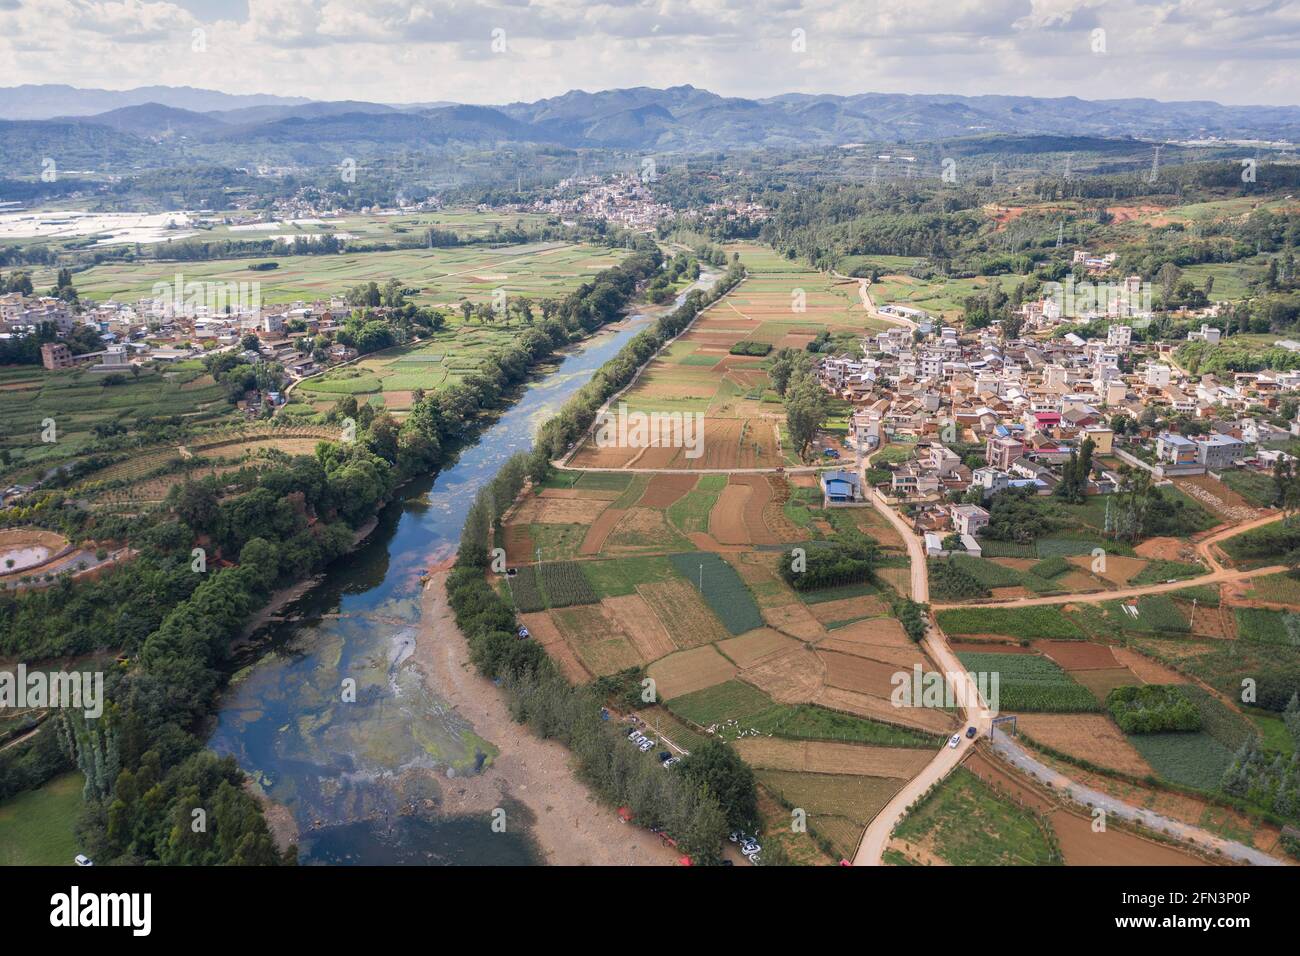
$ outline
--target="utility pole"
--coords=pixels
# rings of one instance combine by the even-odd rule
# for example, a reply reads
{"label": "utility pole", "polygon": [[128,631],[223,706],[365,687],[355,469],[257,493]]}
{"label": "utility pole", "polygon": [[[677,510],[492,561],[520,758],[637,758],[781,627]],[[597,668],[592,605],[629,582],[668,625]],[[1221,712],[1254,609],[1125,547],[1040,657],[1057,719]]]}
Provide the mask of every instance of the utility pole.
{"label": "utility pole", "polygon": [[1194,627],[1194,619],[1198,601],[1198,599],[1194,597],[1191,612],[1189,619],[1189,631]]}
{"label": "utility pole", "polygon": [[702,595],[703,593],[703,566],[702,561],[699,565],[699,587]]}

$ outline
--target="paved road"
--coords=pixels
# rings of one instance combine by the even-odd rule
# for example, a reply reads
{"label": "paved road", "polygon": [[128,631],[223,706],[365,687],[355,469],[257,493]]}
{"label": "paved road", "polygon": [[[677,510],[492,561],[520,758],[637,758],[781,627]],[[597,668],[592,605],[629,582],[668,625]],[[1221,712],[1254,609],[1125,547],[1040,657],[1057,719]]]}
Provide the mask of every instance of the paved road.
{"label": "paved road", "polygon": [[[880,865],[891,834],[910,806],[934,784],[946,777],[960,762],[975,743],[962,734],[958,747],[952,748],[945,744],[926,767],[906,784],[875,817],[866,828],[854,858],[854,866]],[[941,671],[964,718],[962,727],[974,725],[982,738],[988,734],[993,716],[986,709],[975,684],[947,643],[946,638],[936,625],[931,625],[921,645]],[[873,489],[870,494],[872,503],[898,530],[907,546],[911,562],[911,588],[913,601],[928,602],[928,571],[922,542],[895,510],[887,505]],[[876,452],[867,458],[868,465]]]}
{"label": "paved road", "polygon": [[[1258,865],[1282,865],[1280,861],[1254,848],[1220,837],[1192,825],[1144,810],[1082,785],[1040,763],[1005,733],[993,740],[994,749],[1017,768],[1053,785],[1056,791],[1083,805],[1099,806],[1117,817],[1164,833],[1186,842],[1221,851],[1225,858]],[[908,808],[932,786],[945,778],[963,759],[975,743],[961,736],[958,748],[943,747],[920,773],[906,784],[870,822],[863,835],[853,861],[855,866],[880,866],[892,832],[907,813]],[[959,703],[977,702],[974,707],[960,706],[964,719],[962,726],[976,725],[979,739],[989,736],[993,715],[986,710],[973,681],[960,664],[937,625],[931,625],[921,645],[940,668]],[[908,548],[911,565],[912,599],[924,603],[928,598],[928,567],[922,541],[899,514],[872,489],[870,502],[897,528]],[[1201,543],[1206,546],[1267,521],[1234,527]],[[1113,598],[1116,591],[1097,596],[1097,600]],[[875,455],[867,457],[867,466]]]}
{"label": "paved road", "polygon": [[1110,816],[1156,831],[1211,851],[1218,850],[1223,858],[1239,862],[1265,866],[1282,866],[1283,862],[1261,851],[1175,819],[1127,804],[1109,795],[1077,783],[1045,765],[1033,757],[1008,735],[1000,733],[993,742],[993,749],[1015,767],[1040,781],[1050,783],[1057,793],[1067,796],[1081,806],[1100,807]]}

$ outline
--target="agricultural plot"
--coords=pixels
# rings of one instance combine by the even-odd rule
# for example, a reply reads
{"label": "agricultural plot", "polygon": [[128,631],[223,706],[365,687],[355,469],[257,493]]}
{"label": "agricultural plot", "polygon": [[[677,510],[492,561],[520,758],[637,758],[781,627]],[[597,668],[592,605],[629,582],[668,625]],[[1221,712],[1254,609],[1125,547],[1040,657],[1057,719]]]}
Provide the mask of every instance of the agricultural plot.
{"label": "agricultural plot", "polygon": [[707,552],[670,555],[670,562],[684,578],[697,586],[708,605],[731,634],[738,635],[763,626],[763,619],[755,602],[744,582],[732,567],[715,554]]}
{"label": "agricultural plot", "polygon": [[851,858],[866,824],[884,807],[903,784],[902,780],[889,777],[856,776],[847,774],[809,773],[775,770],[760,770],[756,774],[759,783],[790,807],[800,807],[806,811],[809,830],[830,843],[839,858]]}
{"label": "agricultural plot", "polygon": [[1239,634],[1242,639],[1257,643],[1300,647],[1300,613],[1256,608],[1239,607],[1234,609]]}
{"label": "agricultural plot", "polygon": [[1075,624],[1056,609],[1048,607],[1004,608],[957,608],[936,611],[938,625],[948,634],[965,635],[990,635],[1024,639],[1048,638],[1069,640],[1082,638],[1083,634]]}
{"label": "agricultural plot", "polygon": [[508,582],[517,609],[523,612],[531,612],[551,608],[561,608],[576,605],[597,603],[598,597],[578,563],[565,561],[523,566]]}
{"label": "agricultural plot", "polygon": [[1033,741],[1095,765],[1140,777],[1152,773],[1151,767],[1133,745],[1108,717],[1100,714],[1056,714],[1034,713],[1018,716],[1018,729]]}
{"label": "agricultural plot", "polygon": [[[235,408],[227,402],[224,390],[198,368],[188,366],[163,373],[147,369],[116,384],[105,384],[107,376],[82,369],[54,372],[28,367],[0,369],[0,451],[8,453],[11,466],[6,471],[7,480],[27,482],[36,479],[50,467],[77,458],[94,438],[93,429],[98,425],[117,425],[130,428],[143,420],[179,417],[192,426],[203,428],[234,421]],[[55,431],[48,433],[46,421],[52,420]],[[46,442],[42,435],[52,435],[55,440]]]}
{"label": "agricultural plot", "polygon": [[[623,260],[624,251],[558,242],[545,242],[491,248],[482,246],[315,255],[271,255],[255,258],[184,262],[184,282],[257,283],[263,303],[326,300],[356,285],[373,281],[381,286],[394,277],[405,286],[421,290],[412,300],[421,305],[448,306],[467,298],[474,302],[489,302],[495,288],[504,288],[508,295],[534,298],[561,297],[577,288],[588,277]],[[174,283],[177,270],[174,263],[146,262],[102,264],[77,274],[77,290],[83,297],[99,301],[110,299],[131,301],[150,296],[155,283]],[[252,268],[273,261],[277,268],[267,270]]]}
{"label": "agricultural plot", "polygon": [[1188,685],[1179,689],[1196,705],[1202,721],[1201,730],[1193,732],[1137,733],[1127,735],[1129,740],[1161,777],[1175,783],[1211,792],[1218,790],[1222,779],[1236,752],[1255,732],[1248,719],[1230,710],[1214,696],[1197,686]]}
{"label": "agricultural plot", "polygon": [[[657,446],[653,440],[631,443],[626,447],[601,447],[590,438],[571,459],[576,467],[651,468],[690,471],[776,467],[797,462],[784,440],[784,409],[773,397],[768,372],[772,355],[732,354],[739,342],[756,343],[745,351],[760,353],[764,346],[802,348],[822,331],[861,334],[885,325],[869,316],[857,295],[856,283],[835,283],[819,272],[765,258],[769,251],[745,245],[739,249],[752,275],[694,321],[690,328],[652,360],[636,382],[619,400],[632,413],[683,415],[693,429],[696,415],[703,416],[699,443],[684,440],[684,432]],[[768,262],[776,272],[755,270],[748,257]]]}
{"label": "agricultural plot", "polygon": [[1050,865],[1060,861],[1046,827],[1032,811],[1013,805],[964,767],[959,767],[903,819],[895,831],[895,838],[920,846],[951,865]]}
{"label": "agricultural plot", "polygon": [[1009,712],[1088,712],[1098,710],[1100,706],[1092,694],[1052,661],[1036,655],[1027,655],[965,652],[958,655],[964,667],[976,674],[997,674],[1000,709]]}

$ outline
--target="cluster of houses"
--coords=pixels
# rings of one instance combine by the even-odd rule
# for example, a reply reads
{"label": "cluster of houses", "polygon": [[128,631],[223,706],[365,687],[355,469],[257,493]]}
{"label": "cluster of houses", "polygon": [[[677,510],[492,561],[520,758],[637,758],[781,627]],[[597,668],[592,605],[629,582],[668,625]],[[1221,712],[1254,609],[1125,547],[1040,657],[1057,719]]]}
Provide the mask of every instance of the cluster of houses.
{"label": "cluster of houses", "polygon": [[[955,329],[911,314],[915,327],[892,328],[864,339],[859,353],[828,356],[818,364],[821,386],[854,406],[846,443],[862,455],[891,442],[914,442],[912,457],[889,468],[887,481],[876,481],[877,491],[888,500],[909,503],[919,531],[935,534],[935,549],[948,533],[960,535],[967,551],[977,550],[976,535],[989,516],[969,492],[979,488],[984,499],[1009,487],[1050,495],[1062,479],[1061,467],[1087,440],[1093,444],[1093,462],[1085,493],[1105,495],[1120,488],[1120,464],[1148,470],[1158,479],[1220,472],[1233,467],[1269,469],[1286,453],[1255,448],[1300,433],[1300,423],[1282,429],[1266,419],[1276,419],[1283,395],[1300,389],[1300,372],[1265,371],[1193,377],[1172,361],[1176,343],[1137,343],[1128,324],[1112,322],[1105,338],[1023,338],[1005,342],[998,330],[986,329],[961,337]],[[823,489],[830,505],[863,502],[869,489],[848,470],[823,476]],[[1181,417],[1203,424],[1183,430],[1202,434],[1178,434],[1173,421]],[[1207,325],[1201,334],[1219,334]]]}
{"label": "cluster of houses", "polygon": [[[300,302],[278,305],[230,305],[220,312],[207,306],[179,305],[166,298],[147,298],[131,303],[112,300],[97,304],[83,303],[83,311],[78,314],[66,307],[56,312],[51,304],[43,313],[63,337],[79,325],[93,326],[106,346],[102,351],[76,354],[62,341],[45,342],[41,348],[42,365],[50,371],[81,367],[96,372],[130,371],[131,366],[149,362],[170,363],[215,352],[238,350],[251,361],[265,360],[281,363],[290,379],[298,379],[321,372],[325,366],[357,357],[356,349],[334,342],[324,352],[300,349],[304,339],[333,335],[351,310],[342,298],[307,303]],[[33,334],[40,325],[16,326],[10,334]],[[18,313],[18,305],[5,295],[6,316]],[[257,349],[244,348],[249,334],[258,337]]]}

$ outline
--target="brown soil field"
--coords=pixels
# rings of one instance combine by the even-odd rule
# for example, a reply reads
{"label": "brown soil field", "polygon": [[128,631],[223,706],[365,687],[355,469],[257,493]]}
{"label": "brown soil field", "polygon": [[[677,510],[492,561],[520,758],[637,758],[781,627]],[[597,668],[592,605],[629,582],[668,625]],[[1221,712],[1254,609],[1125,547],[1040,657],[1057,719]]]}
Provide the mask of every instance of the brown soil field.
{"label": "brown soil field", "polygon": [[618,447],[597,447],[590,438],[572,457],[569,463],[576,468],[624,468],[635,457],[639,449]]}
{"label": "brown soil field", "polygon": [[657,474],[652,477],[638,504],[648,508],[668,508],[693,488],[698,480],[697,476],[688,474],[678,475]]}
{"label": "brown soil field", "polygon": [[1139,685],[1143,683],[1132,671],[1125,667],[1113,667],[1115,668],[1097,669],[1072,672],[1071,676],[1080,684],[1088,689],[1103,705],[1109,692],[1117,687]]}
{"label": "brown soil field", "polygon": [[823,687],[825,679],[825,667],[816,653],[800,645],[786,653],[768,657],[759,663],[744,669],[741,675],[743,679],[769,694],[775,700],[782,703],[805,703],[814,700]]}
{"label": "brown soil field", "polygon": [[622,491],[610,489],[596,489],[580,487],[578,488],[543,488],[536,491],[536,496],[545,499],[551,498],[560,499],[579,499],[609,502],[621,497]]}
{"label": "brown soil field", "polygon": [[819,649],[818,653],[825,665],[826,671],[825,681],[827,685],[887,699],[894,690],[893,677],[901,672],[907,674],[906,669],[871,659]]}
{"label": "brown soil field", "polygon": [[8,551],[40,547],[48,549],[52,555],[70,543],[66,537],[51,531],[28,527],[20,527],[0,530],[0,551]]}
{"label": "brown soil field", "polygon": [[737,673],[737,668],[710,644],[674,653],[647,666],[646,672],[655,682],[658,699],[667,700],[728,681]]}
{"label": "brown soil field", "polygon": [[729,483],[723,489],[709,513],[709,534],[720,543],[736,545],[752,543],[743,515],[744,508],[754,490],[748,485],[736,483]]}
{"label": "brown soil field", "polygon": [[601,605],[586,605],[552,610],[552,618],[583,665],[594,675],[603,676],[641,664],[641,660],[631,642]]}
{"label": "brown soil field", "polygon": [[789,651],[800,645],[796,640],[769,628],[759,628],[734,638],[719,642],[716,646],[726,656],[742,668],[750,667],[773,655]]}
{"label": "brown soil field", "polygon": [[683,580],[644,583],[637,586],[637,591],[645,600],[679,648],[687,648],[726,639],[732,636],[707,606],[691,584]]}
{"label": "brown soil field", "polygon": [[1039,714],[1027,713],[1018,715],[1018,726],[1034,740],[1061,752],[1089,761],[1097,765],[1141,777],[1154,771],[1114,723],[1103,714]]}
{"label": "brown soil field", "polygon": [[926,656],[914,645],[910,647],[893,647],[848,641],[843,643],[835,638],[833,634],[816,643],[817,649],[871,660],[889,665],[897,670],[909,670],[918,663],[924,668],[928,666]]}
{"label": "brown soil field", "polygon": [[1235,640],[1238,636],[1238,632],[1235,615],[1231,607],[1209,607],[1198,605],[1193,612],[1192,601],[1174,600],[1175,605],[1192,621],[1192,634],[1219,639]]}
{"label": "brown soil field", "polygon": [[836,641],[853,644],[908,648],[914,650],[918,647],[907,635],[899,621],[891,617],[880,617],[855,622],[836,629],[831,635]]}
{"label": "brown soil field", "polygon": [[[751,493],[743,502],[743,521],[750,542],[757,545],[769,545],[780,544],[782,540],[769,529],[765,515],[772,497],[773,489],[765,475],[739,475],[730,477],[728,488],[733,484],[750,487]],[[710,518],[712,523],[712,512]]]}
{"label": "brown soil field", "polygon": [[809,609],[816,619],[825,624],[878,616],[889,613],[889,607],[880,598],[873,596],[859,596],[832,601],[825,601],[809,605]]}
{"label": "brown soil field", "polygon": [[644,662],[648,663],[675,651],[676,647],[668,633],[639,594],[605,597],[601,603],[638,652]]}
{"label": "brown soil field", "polygon": [[807,741],[761,737],[740,738],[733,744],[744,761],[757,768],[818,773],[830,773],[910,779],[922,770],[934,756],[930,750],[875,746],[825,741]]}
{"label": "brown soil field", "polygon": [[600,553],[610,533],[626,512],[622,509],[608,508],[591,524],[579,550],[581,555],[594,555]]}
{"label": "brown soil field", "polygon": [[558,498],[529,496],[520,503],[511,516],[511,523],[542,524],[591,524],[608,506],[609,502],[589,499],[573,498]]}
{"label": "brown soil field", "polygon": [[1206,475],[1175,479],[1174,483],[1177,488],[1187,494],[1218,516],[1232,522],[1240,522],[1249,520],[1263,513],[1226,485]]}
{"label": "brown soil field", "polygon": [[593,676],[581,662],[548,613],[544,611],[519,615],[520,622],[528,628],[533,638],[542,646],[557,664],[568,680],[575,683],[587,683]]}
{"label": "brown soil field", "polygon": [[781,543],[793,543],[803,541],[807,536],[805,531],[785,516],[784,504],[790,497],[790,486],[784,477],[766,476],[771,490],[771,496],[763,511],[763,518],[768,528]]}
{"label": "brown soil field", "polygon": [[823,636],[827,633],[825,629],[802,602],[795,604],[790,604],[772,607],[761,607],[761,612],[765,621],[772,627],[801,639],[814,640]]}
{"label": "brown soil field", "polygon": [[955,716],[944,711],[917,707],[894,707],[889,700],[826,686],[813,702],[827,708],[899,725],[917,728],[937,733],[948,733],[955,724]]}
{"label": "brown soil field", "polygon": [[1054,661],[1063,669],[1068,671],[1107,668],[1114,668],[1118,666],[1111,649],[1107,646],[1077,641],[1059,641],[1041,640],[1034,643],[1034,648]]}
{"label": "brown soil field", "polygon": [[1158,560],[1184,560],[1194,556],[1195,550],[1191,544],[1183,539],[1166,537],[1159,537],[1149,539],[1138,544],[1134,548],[1137,555],[1143,558]]}
{"label": "brown soil field", "polygon": [[793,598],[793,592],[784,582],[773,567],[774,557],[771,552],[729,551],[722,556],[733,566],[749,588],[760,608],[780,607],[789,604]]}
{"label": "brown soil field", "polygon": [[[1098,576],[1119,586],[1126,586],[1131,579],[1148,565],[1147,559],[1107,554],[1106,558],[1105,571],[1096,573]],[[1090,572],[1093,559],[1089,554],[1067,557],[1068,562],[1086,572]]]}
{"label": "brown soil field", "polygon": [[504,545],[506,552],[507,562],[511,564],[529,563],[535,559],[536,544],[531,537],[528,524],[516,524],[512,523],[506,525],[504,531]]}
{"label": "brown soil field", "polygon": [[681,537],[668,522],[665,514],[662,510],[640,507],[633,507],[625,512],[621,519],[607,536],[601,550],[604,554],[615,554],[637,552],[648,550],[667,550],[681,545]]}
{"label": "brown soil field", "polygon": [[1117,661],[1122,665],[1130,669],[1142,682],[1150,684],[1180,684],[1188,682],[1187,678],[1170,668],[1151,659],[1132,649],[1117,647],[1113,651]]}

